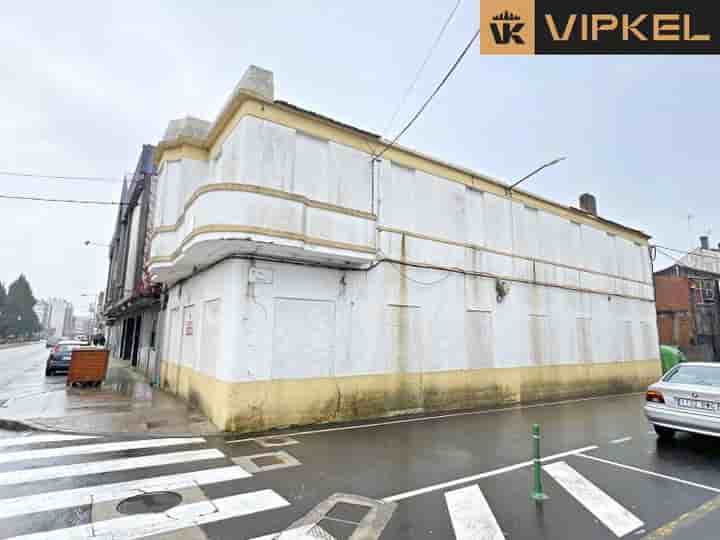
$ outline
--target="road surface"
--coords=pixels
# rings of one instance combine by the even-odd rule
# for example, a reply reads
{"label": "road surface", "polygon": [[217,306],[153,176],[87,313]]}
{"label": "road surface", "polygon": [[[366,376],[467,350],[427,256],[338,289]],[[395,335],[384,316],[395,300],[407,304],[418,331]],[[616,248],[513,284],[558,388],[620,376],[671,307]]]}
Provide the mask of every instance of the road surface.
{"label": "road surface", "polygon": [[[291,432],[267,438],[246,438],[230,436],[184,438],[139,436],[98,437],[44,433],[4,433],[0,443],[0,536],[27,540],[79,538],[229,539],[351,538],[412,539],[562,539],[603,540],[617,538],[707,539],[716,537],[720,518],[720,447],[715,439],[682,435],[670,443],[660,443],[641,415],[642,395],[629,395],[502,411],[453,414]],[[45,351],[30,347],[26,350],[0,351],[2,382],[16,388],[13,376],[30,388],[45,388],[36,364]],[[533,422],[542,425],[543,489],[549,498],[540,504],[532,501],[531,430]]]}

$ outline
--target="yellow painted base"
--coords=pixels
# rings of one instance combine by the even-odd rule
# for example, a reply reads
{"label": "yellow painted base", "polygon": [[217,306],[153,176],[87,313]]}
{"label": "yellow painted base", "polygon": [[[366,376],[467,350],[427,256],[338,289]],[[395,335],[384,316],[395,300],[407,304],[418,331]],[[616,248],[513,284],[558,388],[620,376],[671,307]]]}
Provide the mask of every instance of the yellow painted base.
{"label": "yellow painted base", "polygon": [[232,383],[219,380],[173,363],[163,362],[161,366],[162,386],[198,405],[218,427],[231,432],[251,432],[280,427],[383,417],[417,412],[477,408],[491,408],[511,405],[641,391],[660,377],[660,359],[598,364],[580,364],[511,368],[495,368],[422,373],[373,375]]}

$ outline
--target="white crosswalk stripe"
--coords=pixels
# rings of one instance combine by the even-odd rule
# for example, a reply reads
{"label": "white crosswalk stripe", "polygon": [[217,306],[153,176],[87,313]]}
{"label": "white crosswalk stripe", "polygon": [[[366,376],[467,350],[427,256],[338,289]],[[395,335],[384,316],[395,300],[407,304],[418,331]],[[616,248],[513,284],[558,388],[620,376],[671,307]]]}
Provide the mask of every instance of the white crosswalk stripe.
{"label": "white crosswalk stripe", "polygon": [[172,475],[168,475],[133,481],[114,483],[67,490],[57,491],[20,497],[0,499],[0,519],[8,518],[30,513],[37,513],[84,505],[96,504],[117,499],[123,499],[146,492],[159,491],[176,491],[202,485],[247,478],[253,476],[240,467],[235,465],[227,467],[222,467]]}
{"label": "white crosswalk stripe", "polygon": [[30,436],[16,437],[5,439],[0,439],[0,448],[4,448],[42,443],[49,443],[75,441],[97,439],[97,436],[76,435],[58,434],[40,434]]}
{"label": "white crosswalk stripe", "polygon": [[[159,535],[197,538],[203,535],[198,526],[289,506],[289,502],[275,491],[255,485],[253,491],[213,499],[208,497],[205,486],[248,479],[254,475],[240,466],[231,464],[227,456],[219,449],[205,447],[198,449],[160,453],[151,451],[180,445],[206,443],[206,439],[173,437],[137,440],[109,441],[102,437],[54,434],[41,434],[0,441],[0,446],[14,449],[0,454],[0,464],[14,466],[16,470],[0,471],[0,494],[3,486],[21,486],[21,496],[0,498],[0,520],[9,520],[18,540],[129,540]],[[167,510],[126,516],[115,509],[120,501],[152,492],[168,492],[181,494],[184,502]],[[55,521],[60,528],[38,531],[38,525],[46,522],[35,518],[49,512],[65,511],[65,515],[74,515],[80,507],[91,507],[90,521]],[[71,478],[76,486],[94,475],[103,480],[103,484],[67,489],[53,488],[51,484],[32,484],[38,482]],[[50,458],[54,460],[88,455],[90,462],[35,466],[34,461]],[[116,459],[103,458],[99,454],[130,450],[148,454]],[[142,478],[126,481],[114,481],[113,474],[137,470]],[[32,444],[69,443],[56,448],[32,448]],[[185,472],[173,472],[185,464],[202,469]],[[88,444],[87,439],[99,439]]]}
{"label": "white crosswalk stripe", "polygon": [[174,507],[164,513],[144,514],[135,515],[67,528],[15,537],[11,540],[130,540],[158,534],[165,534],[188,528],[282,507],[289,506],[289,502],[272,490],[267,489],[259,491]]}
{"label": "white crosswalk stripe", "polygon": [[216,449],[199,450],[178,452],[163,454],[75,464],[54,466],[5,472],[0,473],[0,485],[12,485],[35,481],[50,480],[85,475],[131,470],[148,467],[159,466],[211,459],[220,459],[225,457],[223,453]]}
{"label": "white crosswalk stripe", "polygon": [[622,537],[643,526],[642,521],[566,463],[562,461],[543,466],[544,471],[548,474],[574,498],[618,537]]}
{"label": "white crosswalk stripe", "polygon": [[494,515],[478,485],[471,486],[451,491],[445,493],[446,502],[455,534],[456,540],[506,540],[496,520]]}
{"label": "white crosswalk stripe", "polygon": [[164,438],[162,439],[153,439],[122,441],[118,442],[94,444],[70,446],[22,451],[0,454],[0,464],[34,459],[53,458],[75,455],[86,455],[138,449],[161,448],[181,445],[202,443],[206,442],[204,438]]}

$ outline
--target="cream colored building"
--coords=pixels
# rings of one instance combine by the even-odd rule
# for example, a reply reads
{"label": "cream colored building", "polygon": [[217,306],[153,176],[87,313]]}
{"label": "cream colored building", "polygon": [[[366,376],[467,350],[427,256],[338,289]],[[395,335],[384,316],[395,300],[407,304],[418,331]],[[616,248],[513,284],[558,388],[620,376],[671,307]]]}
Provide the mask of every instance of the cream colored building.
{"label": "cream colored building", "polygon": [[159,182],[150,260],[152,277],[169,288],[164,317],[161,378],[164,386],[199,404],[221,428],[243,431],[290,425],[473,407],[490,407],[643,389],[660,374],[648,236],[583,210],[567,207],[518,190],[508,193],[505,183],[396,145],[374,161],[386,144],[378,136],[274,99],[273,73],[251,66],[213,123],[191,118],[172,121],[156,152]]}

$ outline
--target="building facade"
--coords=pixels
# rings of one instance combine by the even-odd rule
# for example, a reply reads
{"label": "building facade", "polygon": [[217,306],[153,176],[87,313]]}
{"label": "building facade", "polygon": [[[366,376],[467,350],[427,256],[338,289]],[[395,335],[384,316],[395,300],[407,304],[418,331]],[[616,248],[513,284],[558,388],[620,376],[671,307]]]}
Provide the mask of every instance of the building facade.
{"label": "building facade", "polygon": [[74,311],[71,303],[61,298],[50,298],[48,301],[49,308],[48,325],[47,331],[49,336],[62,337],[72,337],[73,333],[73,315]]}
{"label": "building facade", "polygon": [[47,331],[50,325],[50,304],[44,300],[40,300],[33,306],[33,310],[37,317],[39,323],[43,331]]}
{"label": "building facade", "polygon": [[152,378],[157,377],[156,352],[156,338],[160,305],[160,286],[151,283],[147,271],[150,245],[149,238],[154,208],[156,181],[154,162],[154,146],[144,145],[132,177],[124,182],[121,198],[122,204],[119,208],[109,254],[110,260],[107,285],[104,297],[103,323],[106,327],[108,344],[114,356],[126,360]]}
{"label": "building facade", "polygon": [[149,266],[153,279],[167,287],[161,377],[164,387],[199,404],[220,428],[238,431],[427,411],[505,405],[644,389],[660,372],[651,264],[646,234],[599,217],[591,204],[582,209],[564,206],[506,185],[494,179],[396,145],[391,148],[378,136],[275,99],[273,73],[251,66],[213,123],[191,118],[172,121],[156,151],[158,194]]}
{"label": "building facade", "polygon": [[671,266],[655,273],[654,278],[656,291],[657,321],[660,344],[678,346],[691,361],[720,361],[720,301],[718,285],[720,278],[720,244],[717,249],[709,248],[708,237],[702,236],[700,247],[684,256]]}

